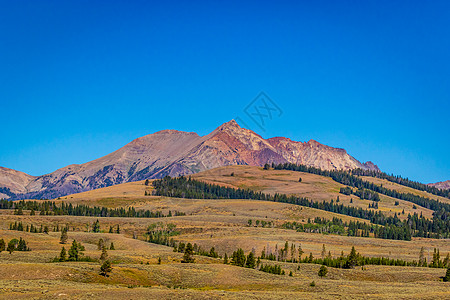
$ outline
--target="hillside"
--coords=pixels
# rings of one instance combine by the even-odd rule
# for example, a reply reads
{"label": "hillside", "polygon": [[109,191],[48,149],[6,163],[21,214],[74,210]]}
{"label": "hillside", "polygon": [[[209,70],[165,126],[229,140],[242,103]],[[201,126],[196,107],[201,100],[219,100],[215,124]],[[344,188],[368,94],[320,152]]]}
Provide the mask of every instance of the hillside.
{"label": "hillside", "polygon": [[3,198],[18,199],[36,198],[34,199],[53,198],[127,182],[137,181],[149,178],[161,178],[167,175],[174,176],[190,174],[222,166],[235,165],[244,165],[261,166],[268,162],[281,163],[287,162],[315,166],[326,170],[337,169],[350,169],[359,168],[377,170],[376,166],[371,163],[362,164],[350,155],[343,149],[330,147],[312,140],[308,142],[296,142],[286,138],[280,137],[264,139],[253,131],[242,128],[233,120],[222,125],[209,134],[201,137],[195,133],[172,130],[164,130],[139,138],[110,154],[85,164],[67,166],[49,174],[33,177],[17,171],[6,169],[0,170],[0,188],[11,188],[7,190],[0,190]]}
{"label": "hillside", "polygon": [[[331,258],[336,259],[349,253],[352,246],[364,257],[382,257],[410,262],[417,261],[422,247],[428,262],[432,262],[434,248],[439,249],[441,264],[450,250],[448,239],[412,237],[411,241],[358,236],[327,232],[335,225],[315,223],[315,218],[340,219],[345,223],[354,222],[370,224],[368,220],[305,206],[279,202],[245,199],[191,199],[151,195],[155,190],[151,179],[146,186],[145,181],[131,182],[70,195],[54,200],[57,206],[63,204],[96,206],[123,210],[124,216],[112,216],[54,215],[51,210],[33,214],[25,208],[22,215],[16,215],[14,209],[0,209],[0,238],[7,242],[14,238],[24,238],[32,251],[0,252],[0,265],[3,271],[0,280],[5,297],[30,296],[37,298],[76,298],[88,294],[92,297],[147,299],[154,296],[163,299],[179,298],[212,299],[226,298],[235,299],[252,298],[269,299],[302,297],[332,299],[339,295],[354,298],[377,298],[390,299],[394,297],[413,298],[423,293],[432,298],[446,298],[450,293],[449,285],[439,280],[446,273],[444,268],[433,268],[368,264],[349,269],[328,267],[328,277],[320,278],[317,273],[321,265],[304,262],[300,263],[291,260],[296,258],[321,257],[324,247]],[[343,205],[365,208],[373,201],[363,200],[338,193],[343,185],[327,177],[308,173],[248,166],[227,166],[205,171],[192,175],[193,179],[235,188],[245,188],[270,194],[285,193],[307,197],[314,201],[336,201],[338,195]],[[225,252],[229,257],[240,247],[247,256],[252,251],[259,257],[262,252],[279,256],[286,243],[290,246],[285,259],[272,260],[260,258],[261,264],[278,266],[285,271],[285,276],[262,272],[258,268],[243,268],[224,261]],[[169,225],[177,230],[171,237],[175,243],[192,243],[209,253],[212,246],[220,257],[210,257],[196,252],[194,263],[181,263],[185,255],[158,241],[149,242],[149,229],[161,234]],[[51,262],[53,258],[58,257],[63,246],[67,251],[75,240],[85,247],[84,255],[90,257],[92,261],[73,261]],[[99,275],[101,261],[98,244],[100,239],[109,247],[112,242],[116,250],[106,250],[113,267],[109,277]],[[392,203],[397,200],[382,196],[377,211],[392,213],[403,207],[408,213],[413,211],[410,202],[401,201],[398,207]],[[129,209],[159,211],[163,214],[152,218],[125,216]],[[37,229],[48,227],[49,233],[34,233],[9,229],[17,221],[25,227],[33,224]],[[68,243],[60,244],[61,229],[68,226]],[[284,226],[293,222],[304,225],[306,230],[294,230]],[[419,207],[414,210],[430,219],[432,211]],[[94,224],[99,221],[99,232],[94,232]],[[316,287],[309,286],[314,280]]]}

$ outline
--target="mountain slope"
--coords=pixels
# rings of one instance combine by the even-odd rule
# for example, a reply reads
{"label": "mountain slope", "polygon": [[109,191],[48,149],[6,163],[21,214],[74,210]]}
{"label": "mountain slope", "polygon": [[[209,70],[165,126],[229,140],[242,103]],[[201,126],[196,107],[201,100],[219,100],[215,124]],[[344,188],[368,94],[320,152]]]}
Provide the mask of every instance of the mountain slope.
{"label": "mountain slope", "polygon": [[430,186],[433,186],[440,189],[450,189],[450,180],[445,181],[441,182],[427,184]]}
{"label": "mountain slope", "polygon": [[234,165],[250,165],[261,166],[268,162],[282,163],[286,162],[306,164],[324,169],[349,169],[360,168],[378,170],[376,166],[371,163],[362,164],[350,155],[343,149],[330,147],[319,143],[313,140],[305,143],[293,141],[287,138],[280,137],[265,139],[250,130],[242,128],[233,120],[222,125],[208,135],[201,137],[195,133],[172,130],[164,130],[136,139],[113,153],[84,164],[67,166],[49,174],[33,177],[17,171],[0,172],[0,187],[11,187],[10,193],[0,197],[17,199],[30,198],[51,198],[113,185],[150,178],[160,178],[167,175],[174,176],[191,174],[221,166]]}

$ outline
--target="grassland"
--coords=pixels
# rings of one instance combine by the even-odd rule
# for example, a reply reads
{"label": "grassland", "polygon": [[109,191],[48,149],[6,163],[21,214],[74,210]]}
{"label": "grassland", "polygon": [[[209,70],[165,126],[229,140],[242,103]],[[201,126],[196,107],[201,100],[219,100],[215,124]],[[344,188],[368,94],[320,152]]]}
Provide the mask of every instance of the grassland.
{"label": "grassland", "polygon": [[[265,248],[282,247],[286,241],[302,247],[306,255],[320,256],[323,243],[335,258],[343,251],[347,254],[353,245],[362,255],[417,260],[420,249],[424,247],[426,257],[430,260],[434,248],[440,248],[441,258],[450,252],[450,240],[415,238],[411,241],[401,241],[299,232],[278,228],[285,221],[306,222],[308,218],[337,216],[346,221],[358,219],[315,209],[287,204],[252,200],[231,199],[227,200],[183,199],[152,196],[144,196],[146,191],[151,193],[152,188],[141,182],[134,182],[68,196],[55,201],[111,207],[131,207],[143,209],[186,212],[185,216],[149,219],[139,218],[99,218],[89,217],[29,215],[28,210],[22,215],[14,215],[12,210],[0,210],[0,237],[6,240],[21,237],[27,241],[32,252],[0,252],[0,298],[9,299],[33,298],[38,299],[175,299],[284,299],[289,298],[338,299],[441,299],[450,298],[450,284],[440,281],[446,269],[382,266],[368,266],[347,270],[329,268],[328,277],[319,278],[317,273],[320,266],[311,264],[298,264],[268,261],[263,263],[280,264],[287,274],[292,271],[293,277],[269,274],[257,270],[222,264],[224,260],[195,255],[195,264],[181,264],[183,253],[173,252],[171,247],[144,242],[144,234],[149,225],[158,222],[175,224],[179,234],[173,239],[199,244],[204,250],[214,246],[219,254],[230,254],[239,247],[247,253],[254,250],[257,255]],[[242,166],[220,168],[193,175],[197,179],[229,186],[250,188],[270,193],[283,193],[301,195],[317,200],[330,201],[338,196],[344,204],[367,208],[369,201],[349,197],[338,193],[341,185],[327,178],[311,174],[288,171],[266,171],[259,168]],[[109,258],[113,263],[113,270],[109,278],[99,275],[100,262],[50,262],[61,251],[60,233],[50,230],[55,226],[69,225],[67,250],[74,238],[86,247],[85,255],[98,259],[101,253],[96,246],[101,237],[108,245],[113,242],[116,250],[108,251]],[[411,203],[402,201],[396,207],[392,198],[382,197],[379,208],[390,213],[403,209],[407,212],[421,212],[430,217],[432,212],[420,207],[413,211]],[[10,222],[49,226],[49,234],[23,232],[8,230]],[[276,226],[268,228],[248,226],[248,219],[271,221]],[[98,218],[100,222],[101,233],[86,232]],[[120,234],[108,233],[109,227],[120,225]],[[313,281],[317,284],[313,287],[309,285]]]}

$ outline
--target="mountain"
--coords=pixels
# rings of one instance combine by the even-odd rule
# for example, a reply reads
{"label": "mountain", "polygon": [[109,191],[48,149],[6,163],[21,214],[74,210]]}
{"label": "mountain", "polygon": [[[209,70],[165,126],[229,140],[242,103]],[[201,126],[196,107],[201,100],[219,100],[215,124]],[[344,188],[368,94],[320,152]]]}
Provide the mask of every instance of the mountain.
{"label": "mountain", "polygon": [[427,184],[430,186],[433,186],[440,189],[450,189],[450,180],[445,181],[441,182]]}
{"label": "mountain", "polygon": [[250,165],[261,166],[267,163],[282,163],[286,162],[313,166],[328,170],[337,169],[351,169],[358,168],[378,170],[377,166],[370,162],[363,164],[351,156],[343,149],[330,147],[313,140],[303,143],[280,137],[265,139],[251,130],[242,128],[233,120],[222,125],[209,134],[202,137],[195,133],[172,130],[164,130],[136,139],[113,153],[87,163],[76,165],[70,165],[45,175],[34,177],[18,171],[4,168],[0,168],[0,197],[15,199],[38,198],[52,198],[126,182],[163,177],[167,175],[174,176],[192,174],[205,170],[228,165]]}

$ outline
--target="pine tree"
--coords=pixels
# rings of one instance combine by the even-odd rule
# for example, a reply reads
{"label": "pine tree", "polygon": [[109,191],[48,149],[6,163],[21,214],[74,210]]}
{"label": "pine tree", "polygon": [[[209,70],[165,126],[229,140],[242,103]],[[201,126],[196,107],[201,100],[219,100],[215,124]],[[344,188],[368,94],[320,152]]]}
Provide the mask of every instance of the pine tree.
{"label": "pine tree", "polygon": [[110,226],[109,231],[109,233],[113,233],[113,228],[114,227]]}
{"label": "pine tree", "polygon": [[253,253],[254,252],[250,252],[247,257],[246,263],[246,267],[249,268],[255,268],[256,264],[255,257]]}
{"label": "pine tree", "polygon": [[228,264],[228,258],[227,253],[225,253],[224,258],[224,264]]}
{"label": "pine tree", "polygon": [[422,247],[419,254],[419,261],[418,263],[420,267],[425,267],[426,265],[426,260],[424,252],[424,247]]}
{"label": "pine tree", "polygon": [[321,255],[321,258],[324,259],[325,259],[326,255],[326,251],[325,244],[323,244]]}
{"label": "pine tree", "polygon": [[103,261],[107,259],[108,258],[108,254],[105,246],[102,247],[102,252],[100,258],[101,261]]}
{"label": "pine tree", "polygon": [[100,232],[100,228],[99,221],[97,218],[96,222],[94,222],[92,231],[95,233],[96,233]]}
{"label": "pine tree", "polygon": [[61,233],[60,242],[61,244],[65,244],[66,243],[68,238],[67,230],[68,229],[64,228]]}
{"label": "pine tree", "polygon": [[100,275],[107,277],[110,272],[112,272],[112,266],[109,260],[105,260],[101,266],[100,271]]}
{"label": "pine tree", "polygon": [[11,255],[12,253],[12,252],[16,250],[16,246],[18,242],[18,240],[17,239],[13,239],[8,243],[7,250]]}
{"label": "pine tree", "polygon": [[326,266],[324,265],[322,265],[319,270],[318,272],[318,276],[323,277],[325,277],[327,274],[328,270]]}
{"label": "pine tree", "polygon": [[301,258],[304,253],[303,248],[302,250],[301,243],[298,248],[299,257],[299,261],[301,261]]}
{"label": "pine tree", "polygon": [[443,281],[448,282],[450,281],[450,267],[449,267],[446,272],[446,276],[445,274]]}
{"label": "pine tree", "polygon": [[358,254],[357,254],[355,249],[353,245],[351,251],[347,258],[346,265],[347,268],[352,268],[358,264]]}
{"label": "pine tree", "polygon": [[245,266],[246,258],[245,254],[244,253],[243,249],[239,248],[238,250],[233,252],[232,260],[232,264],[238,266],[243,267]]}
{"label": "pine tree", "polygon": [[184,254],[182,262],[185,263],[192,263],[194,262],[193,253],[193,247],[191,243],[188,243],[185,248],[184,250]]}
{"label": "pine tree", "polygon": [[103,239],[101,238],[100,238],[97,244],[97,248],[98,250],[102,250],[103,249],[105,244]]}
{"label": "pine tree", "polygon": [[73,261],[78,261],[82,253],[80,248],[81,244],[79,244],[74,240],[71,247],[68,252],[69,257],[68,260]]}
{"label": "pine tree", "polygon": [[67,257],[66,249],[63,247],[62,247],[59,258],[59,261],[63,262],[66,261]]}
{"label": "pine tree", "polygon": [[5,250],[6,245],[4,239],[0,239],[0,253]]}
{"label": "pine tree", "polygon": [[116,233],[119,234],[120,234],[120,228],[119,223],[117,226]]}
{"label": "pine tree", "polygon": [[110,249],[111,250],[115,250],[115,248],[113,242],[111,242]]}

